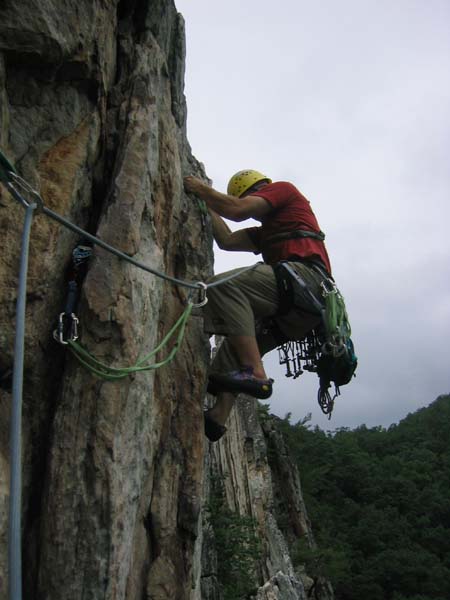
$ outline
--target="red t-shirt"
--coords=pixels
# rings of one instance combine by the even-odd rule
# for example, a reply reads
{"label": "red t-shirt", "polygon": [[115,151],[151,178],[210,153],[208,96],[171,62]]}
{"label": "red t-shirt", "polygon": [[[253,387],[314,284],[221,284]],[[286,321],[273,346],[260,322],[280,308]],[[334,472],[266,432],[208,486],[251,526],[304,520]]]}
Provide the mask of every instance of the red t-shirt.
{"label": "red t-shirt", "polygon": [[262,253],[264,261],[269,264],[273,264],[279,261],[298,258],[320,260],[323,264],[331,275],[331,266],[325,245],[322,241],[311,238],[302,238],[287,240],[271,243],[265,243],[271,236],[284,232],[291,232],[297,230],[320,231],[320,227],[308,201],[293,184],[286,182],[276,182],[266,186],[254,193],[255,196],[262,197],[272,206],[272,210],[263,218],[261,227],[254,227],[246,229],[249,236],[258,249],[258,253]]}

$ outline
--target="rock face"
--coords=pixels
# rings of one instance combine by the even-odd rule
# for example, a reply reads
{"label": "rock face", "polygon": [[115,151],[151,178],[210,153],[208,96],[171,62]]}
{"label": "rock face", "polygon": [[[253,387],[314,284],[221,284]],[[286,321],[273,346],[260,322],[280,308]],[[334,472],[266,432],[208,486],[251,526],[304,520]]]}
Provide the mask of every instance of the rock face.
{"label": "rock face", "polygon": [[[253,592],[251,596],[257,600],[306,600],[314,591],[317,600],[332,600],[333,594],[330,584],[321,578],[314,580],[294,568],[290,554],[290,549],[296,540],[304,538],[311,549],[315,544],[303,499],[298,471],[292,462],[278,427],[276,418],[269,417],[254,399],[241,395],[230,417],[228,433],[217,443],[211,445],[206,455],[205,474],[204,506],[208,507],[214,494],[214,482],[220,481],[223,488],[223,501],[237,519],[250,518],[258,539],[257,555],[253,570],[247,568],[246,576],[253,581],[247,586]],[[220,544],[214,538],[217,533],[216,518],[205,510],[204,537],[202,541],[202,552],[203,564],[201,586],[203,600],[219,599],[222,589],[227,587],[227,569],[220,569],[220,563],[227,560],[230,565],[230,573],[235,565],[227,555],[227,534],[221,535]],[[233,527],[233,520],[228,520],[229,527]]]}
{"label": "rock face", "polygon": [[[140,373],[119,382],[105,382],[92,376],[51,339],[56,317],[62,309],[66,292],[64,276],[77,236],[41,215],[35,217],[32,234],[28,292],[26,363],[23,424],[24,448],[23,548],[26,597],[51,599],[108,598],[185,598],[189,595],[193,553],[201,504],[203,458],[202,403],[209,349],[200,318],[191,318],[181,352],[170,366],[155,372]],[[184,58],[184,23],[171,1],[130,2],[78,0],[31,2],[3,2],[0,11],[0,138],[3,150],[30,184],[39,189],[47,206],[151,267],[187,280],[205,280],[212,268],[211,231],[202,222],[199,205],[182,191],[182,174],[202,172],[190,153],[185,134],[186,107],[183,92]],[[84,285],[79,310],[83,344],[110,365],[131,365],[158,342],[184,309],[188,290],[172,286],[96,248]],[[22,209],[2,190],[0,212],[2,225],[1,296],[1,527],[1,597],[6,598],[6,556],[8,427],[15,305]]]}
{"label": "rock face", "polygon": [[[211,449],[203,436],[202,408],[210,349],[202,330],[201,314],[191,317],[181,349],[170,365],[155,371],[140,372],[119,381],[104,381],[91,374],[64,348],[53,340],[52,332],[66,299],[69,258],[80,237],[41,214],[34,217],[29,264],[23,422],[23,489],[22,520],[24,597],[34,600],[181,599],[221,598],[216,569],[221,557],[213,549],[214,534],[206,516],[212,469],[223,475],[228,506],[256,518],[263,546],[254,573],[258,598],[304,598],[304,586],[294,573],[286,542],[276,522],[274,479],[267,457],[267,440],[276,433],[262,430],[252,401],[235,411],[226,439]],[[28,0],[20,3],[4,0],[0,6],[0,146],[22,176],[41,193],[46,206],[143,263],[181,279],[203,282],[213,270],[211,226],[197,201],[183,193],[182,176],[189,173],[205,176],[202,167],[192,156],[186,137],[186,107],[183,89],[185,48],[184,23],[172,0]],[[77,310],[81,325],[81,343],[101,360],[112,366],[128,366],[155,347],[183,311],[189,291],[148,274],[96,247],[85,277]],[[9,428],[18,268],[23,210],[2,187],[0,191],[0,394],[0,600],[7,599],[7,537],[9,482]],[[292,526],[297,535],[309,535],[308,522],[300,499],[292,507]],[[294,490],[298,477],[291,471],[291,483]]]}

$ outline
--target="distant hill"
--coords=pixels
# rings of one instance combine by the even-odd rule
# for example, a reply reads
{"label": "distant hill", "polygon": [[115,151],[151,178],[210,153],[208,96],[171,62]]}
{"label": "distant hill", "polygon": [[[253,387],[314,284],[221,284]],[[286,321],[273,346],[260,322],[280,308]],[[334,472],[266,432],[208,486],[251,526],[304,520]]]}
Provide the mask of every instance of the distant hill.
{"label": "distant hill", "polygon": [[341,429],[331,433],[309,428],[302,423],[291,424],[288,417],[282,421],[283,432],[300,471],[305,500],[320,551],[312,553],[301,545],[297,548],[297,561],[309,563],[309,571],[326,572],[334,588],[337,600],[448,600],[450,596],[450,395],[442,395],[429,406],[409,415],[398,424],[388,428],[360,426],[355,430]]}

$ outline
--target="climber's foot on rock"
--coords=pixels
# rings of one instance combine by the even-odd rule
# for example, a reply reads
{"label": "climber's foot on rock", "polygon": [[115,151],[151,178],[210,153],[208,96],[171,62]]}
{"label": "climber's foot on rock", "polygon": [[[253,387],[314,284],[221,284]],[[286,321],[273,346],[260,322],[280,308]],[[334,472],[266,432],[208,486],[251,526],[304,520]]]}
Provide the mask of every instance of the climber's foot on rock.
{"label": "climber's foot on rock", "polygon": [[270,397],[272,393],[272,389],[273,379],[260,379],[254,376],[252,367],[244,367],[242,369],[223,374],[213,373],[209,376],[208,393],[217,393],[218,391],[241,392],[260,399],[266,399]]}
{"label": "climber's foot on rock", "polygon": [[225,426],[218,423],[209,415],[207,411],[204,414],[204,428],[205,434],[208,439],[213,442],[217,441],[226,433],[227,429]]}

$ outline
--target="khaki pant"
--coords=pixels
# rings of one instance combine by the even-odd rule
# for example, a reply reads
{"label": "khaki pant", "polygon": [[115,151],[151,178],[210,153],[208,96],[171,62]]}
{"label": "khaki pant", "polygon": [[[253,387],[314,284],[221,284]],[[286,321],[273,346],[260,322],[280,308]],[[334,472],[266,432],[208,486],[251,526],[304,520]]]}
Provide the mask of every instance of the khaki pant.
{"label": "khaki pant", "polygon": [[[258,262],[253,269],[221,285],[207,289],[208,302],[204,308],[204,328],[206,333],[226,336],[232,335],[255,336],[262,356],[285,341],[302,339],[308,332],[319,324],[320,317],[296,308],[281,317],[276,317],[279,302],[277,284],[272,266]],[[240,367],[238,359],[226,338],[221,345],[212,363],[211,371],[224,373]],[[298,272],[314,294],[320,298],[321,277],[314,270],[301,263],[290,262],[290,266]],[[282,339],[263,324],[273,319],[282,333]],[[239,269],[220,274],[210,279],[208,283],[220,279],[240,270]]]}

